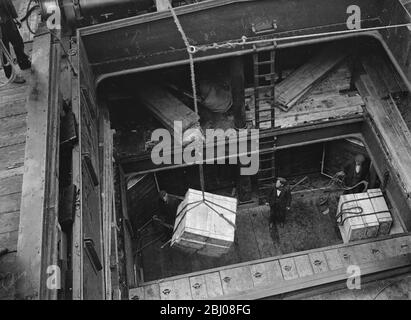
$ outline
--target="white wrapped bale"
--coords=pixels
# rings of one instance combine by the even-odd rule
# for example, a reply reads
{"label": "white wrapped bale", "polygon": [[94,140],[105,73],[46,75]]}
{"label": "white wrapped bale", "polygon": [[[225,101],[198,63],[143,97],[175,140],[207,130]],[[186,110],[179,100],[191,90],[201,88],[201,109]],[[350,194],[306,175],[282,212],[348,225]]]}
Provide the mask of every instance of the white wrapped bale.
{"label": "white wrapped bale", "polygon": [[344,221],[343,226],[340,228],[344,242],[354,241],[359,240],[365,238],[366,232],[365,226],[362,218],[357,214],[361,212],[358,209],[358,205],[356,200],[354,194],[347,194],[341,196],[339,201],[338,208],[338,214],[342,214],[340,213],[343,212],[339,221]]}
{"label": "white wrapped bale", "polygon": [[[217,257],[226,253],[230,248],[234,241],[237,204],[237,199],[208,193],[204,193],[207,203],[201,203],[202,197],[202,192],[194,189],[189,189],[186,194],[184,201],[179,206],[172,239],[171,246],[179,248],[190,253],[195,252],[206,256]],[[209,208],[207,204],[214,209]]]}
{"label": "white wrapped bale", "polygon": [[345,243],[358,240],[370,238],[374,238],[381,235],[389,235],[393,221],[384,197],[380,189],[372,189],[364,193],[341,195],[338,206],[338,214],[342,216],[339,222],[344,221],[344,222],[340,229],[343,239]]}
{"label": "white wrapped bale", "polygon": [[378,220],[379,224],[379,228],[378,235],[386,235],[390,234],[390,231],[393,221],[392,217],[384,197],[380,189],[371,189],[367,191],[370,198],[372,204]]}

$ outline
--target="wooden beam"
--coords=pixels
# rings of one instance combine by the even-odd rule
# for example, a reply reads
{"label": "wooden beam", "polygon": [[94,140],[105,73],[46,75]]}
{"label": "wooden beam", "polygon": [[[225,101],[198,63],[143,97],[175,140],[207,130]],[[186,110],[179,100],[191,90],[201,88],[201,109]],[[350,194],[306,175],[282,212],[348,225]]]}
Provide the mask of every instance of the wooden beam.
{"label": "wooden beam", "polygon": [[232,109],[234,113],[235,121],[235,126],[238,128],[243,128],[246,124],[245,96],[245,88],[244,65],[244,58],[240,56],[230,59],[230,69],[231,81],[233,104]]}
{"label": "wooden beam", "polygon": [[49,150],[49,143],[55,140],[56,126],[53,108],[57,108],[54,103],[58,84],[53,84],[52,77],[53,59],[58,59],[53,52],[51,35],[43,31],[34,41],[32,63],[32,81],[29,98],[27,102],[27,123],[28,129],[25,152],[25,164],[23,181],[19,233],[17,251],[17,261],[18,271],[22,275],[17,284],[17,297],[23,299],[40,299],[46,282],[47,274],[43,273],[44,261],[49,258],[49,252],[53,250],[53,241],[45,245],[44,238],[52,240],[52,235],[47,235],[49,224],[53,222],[46,216],[49,212],[49,192],[52,185],[49,185],[50,161],[49,157],[56,157],[55,150]]}

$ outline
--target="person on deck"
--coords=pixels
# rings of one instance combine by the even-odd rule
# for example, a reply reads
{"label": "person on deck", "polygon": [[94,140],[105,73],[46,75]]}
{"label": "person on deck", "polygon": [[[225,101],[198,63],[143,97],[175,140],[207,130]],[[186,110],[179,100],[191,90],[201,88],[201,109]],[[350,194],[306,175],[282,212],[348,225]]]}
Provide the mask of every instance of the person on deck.
{"label": "person on deck", "polygon": [[[17,61],[21,70],[26,70],[31,67],[31,63],[28,56],[24,53],[24,43],[22,38],[18,30],[17,26],[21,26],[21,22],[18,20],[18,16],[14,6],[11,0],[0,0],[0,36],[5,46],[6,50],[10,53],[10,42],[12,45],[17,58]],[[6,59],[5,55],[2,53],[2,59],[4,71],[7,78],[10,78],[12,71],[12,67]],[[16,75],[14,82],[20,84],[25,83],[25,79],[19,75]]]}
{"label": "person on deck", "polygon": [[166,191],[162,190],[159,194],[160,199],[159,202],[160,215],[156,218],[160,219],[166,231],[166,236],[164,239],[167,241],[171,239],[173,232],[174,224],[177,212],[178,207],[182,200],[174,196],[168,194]]}
{"label": "person on deck", "polygon": [[285,222],[286,214],[290,211],[291,207],[292,195],[286,179],[280,177],[276,179],[276,183],[269,195],[268,203],[270,207],[271,212],[270,213],[270,228],[272,228],[275,223],[280,223],[282,226]]}
{"label": "person on deck", "polygon": [[341,171],[337,173],[337,176],[343,178],[343,181],[346,187],[350,188],[355,186],[356,187],[345,191],[345,193],[359,193],[364,191],[368,185],[359,184],[362,180],[368,183],[369,173],[369,161],[366,160],[365,156],[361,154],[357,154],[354,159],[350,160],[342,169]]}

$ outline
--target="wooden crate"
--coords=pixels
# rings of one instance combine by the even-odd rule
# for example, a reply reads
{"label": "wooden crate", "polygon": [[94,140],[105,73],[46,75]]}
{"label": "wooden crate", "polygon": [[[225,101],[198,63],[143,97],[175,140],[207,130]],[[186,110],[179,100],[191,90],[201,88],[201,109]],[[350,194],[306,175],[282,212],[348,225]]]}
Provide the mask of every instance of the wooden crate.
{"label": "wooden crate", "polygon": [[[346,219],[342,227],[340,228],[344,242],[354,241],[364,239],[366,234],[366,229],[362,218],[356,214],[350,213],[344,213],[341,217],[342,220]],[[352,210],[354,212],[359,211],[355,209],[359,206],[353,194],[348,194],[340,196],[338,207],[338,214],[343,210],[347,212]]]}
{"label": "wooden crate", "polygon": [[340,198],[338,208],[338,214],[342,211],[340,210],[358,212],[358,207],[362,208],[362,213],[357,215],[350,213],[345,213],[341,216],[343,220],[347,217],[353,217],[345,220],[340,229],[343,239],[345,243],[358,240],[372,238],[382,235],[389,235],[393,220],[383,195],[380,189],[371,189],[364,193],[342,195]]}
{"label": "wooden crate", "polygon": [[374,238],[378,236],[379,224],[377,217],[377,215],[373,214],[375,211],[373,207],[370,199],[368,193],[358,193],[353,195],[357,201],[357,205],[363,209],[363,214],[371,214],[369,215],[365,215],[361,217],[363,221],[365,229],[365,238]]}
{"label": "wooden crate", "polygon": [[[194,189],[189,189],[186,194],[185,199],[179,206],[172,239],[171,246],[176,247],[191,253],[195,252],[203,255],[215,257],[221,256],[229,250],[234,241],[236,217],[237,203],[237,199],[213,194],[209,193],[205,193],[205,198],[211,202],[207,203],[215,210],[215,212],[204,203],[195,203],[202,200],[202,192]],[[228,221],[218,215],[216,211],[224,216]],[[219,205],[211,204],[214,203]]]}
{"label": "wooden crate", "polygon": [[381,190],[379,189],[371,189],[367,191],[369,197],[380,196],[377,198],[370,199],[375,212],[379,212],[376,214],[379,224],[378,235],[389,235],[390,231],[393,221],[391,214],[388,207]]}

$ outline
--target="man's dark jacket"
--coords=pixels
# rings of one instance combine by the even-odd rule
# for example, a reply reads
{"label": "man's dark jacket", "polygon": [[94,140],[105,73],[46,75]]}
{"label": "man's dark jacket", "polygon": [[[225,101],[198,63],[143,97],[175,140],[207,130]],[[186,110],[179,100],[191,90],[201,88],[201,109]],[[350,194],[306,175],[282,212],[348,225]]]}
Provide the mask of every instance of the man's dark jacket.
{"label": "man's dark jacket", "polygon": [[[369,172],[369,161],[366,161],[361,164],[361,167],[359,173],[356,173],[355,169],[356,165],[355,161],[350,161],[344,166],[343,170],[345,174],[344,182],[346,186],[351,187],[362,181],[366,180],[367,181],[368,180]],[[363,189],[363,187],[360,188]]]}
{"label": "man's dark jacket", "polygon": [[10,20],[18,18],[18,16],[14,6],[11,1],[12,0],[0,0],[0,24],[3,24],[9,21]]}
{"label": "man's dark jacket", "polygon": [[271,222],[275,222],[272,220],[278,220],[279,222],[283,222],[285,218],[286,210],[286,208],[291,206],[292,197],[291,194],[290,188],[287,186],[281,189],[281,192],[279,196],[277,194],[277,190],[276,186],[274,186],[271,191],[269,197],[269,203],[271,210]]}

